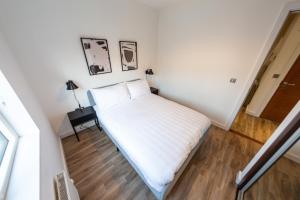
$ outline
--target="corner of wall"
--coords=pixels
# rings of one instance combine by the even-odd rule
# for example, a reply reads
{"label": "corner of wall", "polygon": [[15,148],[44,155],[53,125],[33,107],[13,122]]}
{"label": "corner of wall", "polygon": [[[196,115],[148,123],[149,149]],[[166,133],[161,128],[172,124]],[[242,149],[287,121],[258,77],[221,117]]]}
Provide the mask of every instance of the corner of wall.
{"label": "corner of wall", "polygon": [[227,125],[226,127],[226,124],[218,122],[214,120],[212,120],[212,123],[213,125],[218,127],[224,130],[228,131],[230,128],[229,126],[229,129]]}
{"label": "corner of wall", "polygon": [[252,116],[259,117],[260,115],[256,112],[252,110],[247,106],[245,113],[251,115]]}
{"label": "corner of wall", "polygon": [[63,164],[64,171],[65,171],[68,176],[69,177],[70,177],[69,172],[67,165],[67,164],[64,151],[62,143],[62,138],[57,139],[59,140],[59,144],[61,156]]}

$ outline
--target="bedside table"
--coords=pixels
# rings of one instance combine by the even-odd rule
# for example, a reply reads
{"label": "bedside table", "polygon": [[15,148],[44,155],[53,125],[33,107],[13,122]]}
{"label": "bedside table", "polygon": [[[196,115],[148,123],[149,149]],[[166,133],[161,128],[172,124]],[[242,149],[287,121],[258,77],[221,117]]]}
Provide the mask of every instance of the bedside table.
{"label": "bedside table", "polygon": [[90,106],[82,109],[84,110],[82,111],[78,109],[74,111],[70,112],[67,113],[69,119],[73,129],[78,141],[80,141],[77,133],[75,127],[82,124],[92,120],[94,120],[96,125],[101,132],[102,130],[102,128],[101,128],[95,111],[92,106]]}
{"label": "bedside table", "polygon": [[150,87],[150,90],[152,94],[154,94],[158,95],[159,91],[159,89],[152,87]]}

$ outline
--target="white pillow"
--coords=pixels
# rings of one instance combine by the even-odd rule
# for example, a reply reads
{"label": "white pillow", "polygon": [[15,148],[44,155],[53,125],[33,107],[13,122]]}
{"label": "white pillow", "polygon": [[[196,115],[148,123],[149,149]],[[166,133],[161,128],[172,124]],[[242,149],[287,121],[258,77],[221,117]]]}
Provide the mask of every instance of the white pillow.
{"label": "white pillow", "polygon": [[94,89],[92,89],[90,90],[94,100],[100,112],[102,113],[106,111],[112,107],[116,105],[128,102],[130,100],[130,96],[127,88],[124,82],[119,84],[102,88]]}
{"label": "white pillow", "polygon": [[146,80],[136,80],[138,81],[128,82],[127,81],[127,85],[130,95],[131,99],[135,99],[139,97],[151,94],[150,88]]}

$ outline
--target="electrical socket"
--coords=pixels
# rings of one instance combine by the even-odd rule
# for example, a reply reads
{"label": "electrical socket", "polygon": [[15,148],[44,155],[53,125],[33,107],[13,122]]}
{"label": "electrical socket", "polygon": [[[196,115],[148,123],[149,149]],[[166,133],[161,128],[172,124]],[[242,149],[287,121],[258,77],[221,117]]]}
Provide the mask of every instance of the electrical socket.
{"label": "electrical socket", "polygon": [[230,81],[230,83],[234,83],[232,84],[236,83],[237,79],[235,78],[231,78]]}

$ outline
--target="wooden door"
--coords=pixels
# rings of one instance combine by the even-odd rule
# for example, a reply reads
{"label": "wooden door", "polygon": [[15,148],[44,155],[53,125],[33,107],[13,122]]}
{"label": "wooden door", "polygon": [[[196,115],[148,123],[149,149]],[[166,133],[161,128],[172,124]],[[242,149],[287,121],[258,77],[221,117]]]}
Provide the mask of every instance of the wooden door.
{"label": "wooden door", "polygon": [[262,118],[264,118],[277,122],[281,122],[289,112],[300,99],[300,54],[284,79],[281,83],[269,102],[263,111],[261,115]]}

